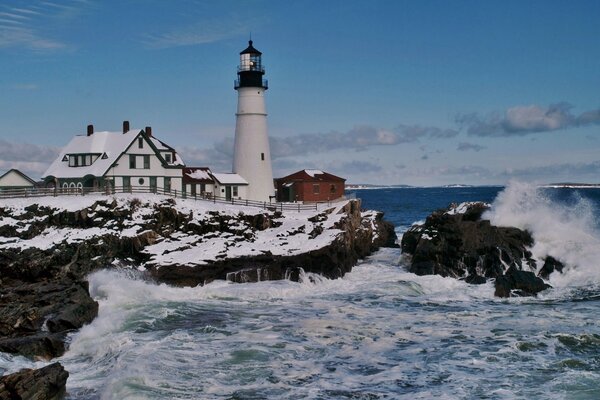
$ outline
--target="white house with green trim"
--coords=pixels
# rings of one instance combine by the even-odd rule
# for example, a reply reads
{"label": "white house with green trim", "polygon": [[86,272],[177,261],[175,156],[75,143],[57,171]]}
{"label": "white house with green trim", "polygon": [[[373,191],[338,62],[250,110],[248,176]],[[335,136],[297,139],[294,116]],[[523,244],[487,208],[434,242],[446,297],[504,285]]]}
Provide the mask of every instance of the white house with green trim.
{"label": "white house with green trim", "polygon": [[182,170],[185,164],[174,149],[153,136],[151,128],[139,129],[129,129],[129,121],[124,121],[122,132],[95,132],[92,125],[88,126],[87,135],[75,136],[63,149],[44,174],[42,178],[47,185],[65,189],[88,188],[122,187],[126,189],[138,187],[153,188],[181,192],[183,188],[182,181]]}

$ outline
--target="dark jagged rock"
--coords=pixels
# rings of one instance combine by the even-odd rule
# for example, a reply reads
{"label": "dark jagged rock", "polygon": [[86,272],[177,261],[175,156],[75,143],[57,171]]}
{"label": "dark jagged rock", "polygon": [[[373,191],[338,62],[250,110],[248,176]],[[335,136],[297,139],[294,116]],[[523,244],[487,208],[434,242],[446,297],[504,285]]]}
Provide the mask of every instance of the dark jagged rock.
{"label": "dark jagged rock", "polygon": [[54,363],[39,369],[25,369],[13,374],[0,377],[0,400],[43,400],[56,399],[65,393],[65,387],[69,374],[60,363]]}
{"label": "dark jagged rock", "polygon": [[496,278],[495,285],[495,296],[500,297],[523,296],[532,296],[551,287],[540,278],[530,271],[517,270],[516,268],[512,267],[503,275]]}
{"label": "dark jagged rock", "polygon": [[542,267],[537,275],[544,279],[548,279],[550,274],[555,271],[557,271],[561,274],[564,268],[564,264],[551,256],[547,256],[544,263],[543,267]]}
{"label": "dark jagged rock", "polygon": [[496,291],[498,296],[514,294],[532,295],[548,287],[540,280],[533,279],[536,264],[529,249],[533,244],[533,238],[529,232],[512,227],[499,227],[491,225],[489,221],[481,218],[490,205],[479,203],[466,203],[459,206],[453,205],[446,209],[436,211],[429,216],[423,225],[413,226],[404,235],[401,242],[402,252],[411,256],[409,270],[419,275],[435,274],[463,279],[468,283],[477,284],[485,283],[487,279],[496,279]]}
{"label": "dark jagged rock", "polygon": [[36,283],[25,283],[13,282],[9,285],[3,285],[0,289],[0,350],[5,352],[18,353],[29,357],[49,359],[63,354],[65,350],[64,341],[65,333],[89,323],[96,317],[98,310],[98,304],[90,297],[87,282],[64,279],[65,280],[44,281]]}

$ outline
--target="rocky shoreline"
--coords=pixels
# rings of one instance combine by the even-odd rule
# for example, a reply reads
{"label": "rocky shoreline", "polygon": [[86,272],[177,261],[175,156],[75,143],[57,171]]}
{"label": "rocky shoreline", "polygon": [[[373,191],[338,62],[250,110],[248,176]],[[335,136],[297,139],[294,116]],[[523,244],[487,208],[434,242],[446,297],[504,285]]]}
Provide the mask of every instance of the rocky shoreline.
{"label": "rocky shoreline", "polygon": [[[22,355],[34,359],[50,360],[63,354],[66,349],[65,339],[69,333],[92,321],[98,313],[98,304],[90,297],[86,277],[91,272],[105,268],[136,268],[157,282],[180,286],[204,285],[218,278],[238,282],[285,279],[298,280],[302,271],[318,273],[330,278],[340,277],[351,270],[357,261],[383,246],[394,246],[397,239],[392,225],[383,220],[383,213],[361,212],[359,200],[349,200],[319,211],[291,213],[199,203],[156,196],[124,196],[111,198],[106,197],[23,199],[0,207],[0,351]],[[4,376],[0,384],[0,399],[12,399],[19,390],[28,387],[27,380],[61,382],[64,376],[54,367]],[[53,391],[54,383],[47,386]]]}
{"label": "rocky shoreline", "polygon": [[500,227],[492,225],[483,214],[491,208],[489,204],[478,202],[451,205],[447,208],[433,212],[423,224],[415,225],[404,234],[401,242],[402,252],[408,257],[409,271],[419,275],[430,275],[434,274],[462,279],[471,284],[481,284],[494,279],[496,297],[531,296],[551,287],[543,281],[554,271],[560,272],[564,267],[563,263],[549,256],[542,260],[544,264],[536,276],[538,260],[533,259],[530,249],[535,242],[529,232],[513,227]]}

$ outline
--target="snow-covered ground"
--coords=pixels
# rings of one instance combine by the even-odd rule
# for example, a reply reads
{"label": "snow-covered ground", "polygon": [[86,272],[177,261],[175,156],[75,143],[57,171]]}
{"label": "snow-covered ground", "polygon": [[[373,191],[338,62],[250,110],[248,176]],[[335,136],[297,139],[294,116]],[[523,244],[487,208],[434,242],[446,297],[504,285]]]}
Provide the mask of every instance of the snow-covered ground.
{"label": "snow-covered ground", "polygon": [[[6,200],[0,206],[4,211],[0,220],[0,227],[5,225],[14,227],[17,232],[27,232],[32,224],[49,217],[39,217],[40,213],[28,213],[26,208],[34,204],[52,209],[48,214],[85,210],[86,218],[91,219],[93,227],[81,228],[48,225],[43,231],[26,239],[14,235],[0,236],[0,249],[24,249],[32,247],[47,250],[61,243],[79,243],[98,236],[113,235],[121,238],[141,235],[148,231],[149,221],[153,221],[159,207],[169,207],[186,216],[186,226],[173,232],[157,232],[158,240],[141,251],[149,256],[148,264],[161,266],[176,265],[203,265],[220,259],[259,255],[268,252],[274,255],[293,255],[323,248],[332,242],[342,231],[336,228],[336,224],[345,214],[341,211],[348,201],[335,203],[326,211],[287,211],[277,213],[252,207],[236,206],[183,199],[175,199],[155,194],[118,194],[113,196],[96,195],[65,197],[48,197],[13,199]],[[264,213],[273,222],[271,227],[260,231],[251,225],[252,217]],[[118,224],[116,219],[110,218],[112,211],[126,216]],[[110,203],[114,201],[116,205],[106,206],[94,203],[100,201]],[[203,227],[215,224],[215,229],[207,233]],[[227,228],[222,229],[224,220]]]}

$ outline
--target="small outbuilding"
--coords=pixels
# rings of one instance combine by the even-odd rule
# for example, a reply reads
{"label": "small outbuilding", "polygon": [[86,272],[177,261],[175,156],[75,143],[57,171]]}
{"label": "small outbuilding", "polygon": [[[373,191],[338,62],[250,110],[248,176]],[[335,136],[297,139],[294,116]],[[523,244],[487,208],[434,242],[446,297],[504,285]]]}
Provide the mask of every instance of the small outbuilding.
{"label": "small outbuilding", "polygon": [[215,182],[212,176],[211,170],[207,167],[183,167],[183,193],[192,197],[212,197],[214,190]]}
{"label": "small outbuilding", "polygon": [[277,200],[281,202],[292,202],[296,201],[309,202],[331,201],[343,197],[345,192],[345,179],[320,170],[310,169],[306,169],[294,173],[285,177],[276,179],[277,195]]}
{"label": "small outbuilding", "polygon": [[36,182],[25,174],[20,171],[16,169],[11,169],[0,177],[0,190],[28,189],[35,187]]}

